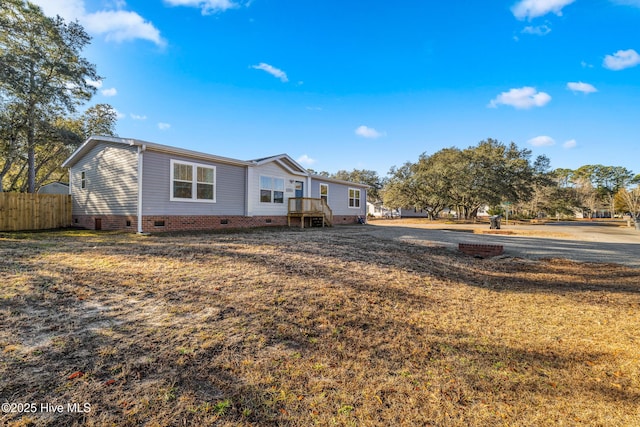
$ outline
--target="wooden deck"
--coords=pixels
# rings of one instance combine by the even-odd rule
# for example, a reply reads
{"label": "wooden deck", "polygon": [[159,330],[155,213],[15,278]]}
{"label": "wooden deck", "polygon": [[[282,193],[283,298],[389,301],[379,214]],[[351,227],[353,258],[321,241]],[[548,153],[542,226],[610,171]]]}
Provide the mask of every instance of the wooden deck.
{"label": "wooden deck", "polygon": [[301,228],[304,228],[306,220],[308,217],[310,226],[321,223],[323,227],[332,225],[333,217],[332,212],[324,199],[308,198],[290,198],[288,203],[288,225],[291,226],[291,218],[300,218],[300,222]]}

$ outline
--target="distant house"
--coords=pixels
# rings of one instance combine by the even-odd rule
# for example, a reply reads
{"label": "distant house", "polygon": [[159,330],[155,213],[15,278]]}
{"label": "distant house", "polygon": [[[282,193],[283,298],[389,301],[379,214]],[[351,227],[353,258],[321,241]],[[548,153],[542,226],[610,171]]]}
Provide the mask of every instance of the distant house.
{"label": "distant house", "polygon": [[[490,216],[489,211],[490,207],[488,205],[484,205],[480,207],[479,207],[477,211],[476,216],[479,218],[486,218]],[[457,212],[454,210],[448,208],[444,208],[440,213],[440,216],[443,217],[457,218],[458,216]]]}
{"label": "distant house", "polygon": [[371,202],[367,202],[367,215],[372,217],[379,218],[399,218],[399,211],[395,209],[390,209],[383,206],[382,202],[377,202],[373,203]]}
{"label": "distant house", "polygon": [[490,207],[487,205],[486,205],[479,207],[477,213],[477,217],[488,217],[490,216],[489,211]]}
{"label": "distant house", "polygon": [[399,208],[400,218],[428,218],[429,216],[427,211],[423,209],[411,208],[401,208],[400,210]]}
{"label": "distant house", "polygon": [[[392,210],[383,206],[382,203],[371,203],[367,202],[367,214],[374,217],[397,218],[429,218],[428,210],[409,207]],[[450,217],[454,218],[457,217],[456,212],[448,208],[445,208],[439,212],[439,217]],[[478,217],[488,217],[489,215],[488,210],[490,209],[488,205],[486,205],[479,208],[477,214]]]}
{"label": "distant house", "polygon": [[69,185],[65,183],[57,182],[54,182],[41,186],[38,191],[38,194],[60,194],[69,195]]}
{"label": "distant house", "polygon": [[366,185],[331,179],[310,173],[286,154],[244,161],[139,140],[110,137],[90,137],[62,165],[69,168],[70,190],[73,201],[73,221],[76,226],[90,229],[127,230],[142,232],[185,230],[195,230],[282,225],[343,224],[354,223],[366,214]]}

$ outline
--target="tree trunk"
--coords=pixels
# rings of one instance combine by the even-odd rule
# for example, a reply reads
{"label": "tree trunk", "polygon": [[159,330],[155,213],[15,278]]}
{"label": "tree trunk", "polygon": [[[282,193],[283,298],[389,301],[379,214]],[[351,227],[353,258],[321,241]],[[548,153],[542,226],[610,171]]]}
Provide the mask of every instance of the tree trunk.
{"label": "tree trunk", "polygon": [[36,179],[36,169],[35,148],[36,144],[35,115],[35,105],[31,104],[29,108],[27,124],[27,193],[35,193]]}
{"label": "tree trunk", "polygon": [[28,165],[27,188],[27,193],[35,193],[35,183],[36,179],[35,168],[35,147],[31,144],[29,144],[28,153]]}

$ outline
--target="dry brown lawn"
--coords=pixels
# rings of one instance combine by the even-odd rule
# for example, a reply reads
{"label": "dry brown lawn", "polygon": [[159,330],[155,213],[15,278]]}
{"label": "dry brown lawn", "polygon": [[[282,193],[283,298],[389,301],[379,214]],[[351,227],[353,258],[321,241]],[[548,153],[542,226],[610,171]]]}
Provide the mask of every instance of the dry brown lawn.
{"label": "dry brown lawn", "polygon": [[[33,426],[210,426],[342,426],[639,426],[640,422],[640,271],[610,264],[580,264],[561,260],[477,259],[442,249],[374,239],[361,235],[361,228],[348,226],[325,230],[260,230],[248,232],[143,236],[93,232],[3,233],[0,237],[0,402],[17,404],[0,415],[0,425]],[[90,404],[90,411],[82,413],[68,411],[67,403]],[[61,414],[42,410],[40,404],[64,405]],[[37,404],[36,413],[26,413],[18,404]]]}

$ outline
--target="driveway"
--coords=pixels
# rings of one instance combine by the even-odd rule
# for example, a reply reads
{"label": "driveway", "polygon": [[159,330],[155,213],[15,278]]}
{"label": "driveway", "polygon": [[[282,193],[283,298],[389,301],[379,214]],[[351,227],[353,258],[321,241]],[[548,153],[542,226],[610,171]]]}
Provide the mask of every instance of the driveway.
{"label": "driveway", "polygon": [[459,243],[503,244],[505,256],[528,258],[563,258],[583,262],[593,262],[616,263],[640,268],[640,232],[621,223],[558,222],[541,225],[503,225],[497,232],[514,234],[482,234],[490,231],[488,225],[431,224],[427,222],[415,224],[392,221],[373,221],[360,231],[377,238],[403,241],[421,245],[446,247],[456,251]]}

